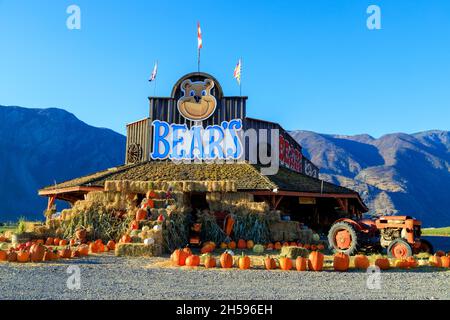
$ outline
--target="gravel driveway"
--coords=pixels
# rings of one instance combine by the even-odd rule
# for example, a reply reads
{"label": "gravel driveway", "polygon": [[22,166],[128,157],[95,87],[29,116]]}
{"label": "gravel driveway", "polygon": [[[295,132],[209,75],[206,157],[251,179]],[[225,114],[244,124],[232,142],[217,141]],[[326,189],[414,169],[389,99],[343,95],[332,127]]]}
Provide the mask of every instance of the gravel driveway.
{"label": "gravel driveway", "polygon": [[[111,255],[103,255],[65,261],[52,264],[0,264],[0,299],[450,299],[450,271],[442,270],[437,271],[426,267],[416,271],[392,270],[381,274],[381,289],[368,290],[366,282],[368,276],[365,272],[355,271],[343,273],[329,271],[319,272],[312,272],[249,270],[206,270],[202,268],[194,270],[175,268],[163,268],[157,265],[165,262],[164,258],[118,258]],[[66,283],[69,276],[67,269],[71,265],[78,266],[80,270],[81,288],[77,290],[69,290]]]}

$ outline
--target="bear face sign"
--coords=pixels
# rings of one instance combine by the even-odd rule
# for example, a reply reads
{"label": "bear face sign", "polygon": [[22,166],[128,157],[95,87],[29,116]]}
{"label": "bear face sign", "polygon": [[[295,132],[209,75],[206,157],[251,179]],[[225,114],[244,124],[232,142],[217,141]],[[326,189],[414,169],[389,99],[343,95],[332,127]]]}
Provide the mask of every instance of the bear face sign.
{"label": "bear face sign", "polygon": [[182,116],[191,121],[202,121],[210,117],[215,111],[217,103],[215,97],[211,95],[211,91],[214,86],[214,81],[210,79],[206,79],[202,81],[193,82],[188,79],[181,83],[181,89],[184,95],[178,100],[177,105],[178,109]]}

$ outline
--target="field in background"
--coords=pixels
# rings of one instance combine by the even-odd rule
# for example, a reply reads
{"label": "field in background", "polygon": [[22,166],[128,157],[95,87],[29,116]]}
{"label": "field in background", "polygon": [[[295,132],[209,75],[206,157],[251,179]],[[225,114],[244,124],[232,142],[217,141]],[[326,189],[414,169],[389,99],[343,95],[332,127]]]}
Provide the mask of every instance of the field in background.
{"label": "field in background", "polygon": [[422,235],[427,236],[450,236],[450,227],[444,227],[442,228],[426,228],[422,229]]}

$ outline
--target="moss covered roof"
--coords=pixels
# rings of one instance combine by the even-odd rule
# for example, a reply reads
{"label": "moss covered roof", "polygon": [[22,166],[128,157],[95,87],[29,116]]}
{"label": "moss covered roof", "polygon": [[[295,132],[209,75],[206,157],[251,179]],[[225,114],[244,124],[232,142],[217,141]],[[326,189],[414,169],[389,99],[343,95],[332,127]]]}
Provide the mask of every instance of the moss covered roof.
{"label": "moss covered roof", "polygon": [[178,164],[168,161],[151,161],[137,164],[120,166],[71,180],[47,187],[41,190],[47,190],[81,186],[96,186],[103,187],[107,180],[163,181],[173,181],[192,180],[196,181],[213,180],[234,180],[238,190],[271,190],[275,189],[287,191],[308,192],[318,193],[322,191],[324,193],[355,194],[355,191],[313,178],[281,167],[276,175],[265,176],[260,173],[260,166],[244,163],[222,164],[211,164],[204,163],[196,164]]}

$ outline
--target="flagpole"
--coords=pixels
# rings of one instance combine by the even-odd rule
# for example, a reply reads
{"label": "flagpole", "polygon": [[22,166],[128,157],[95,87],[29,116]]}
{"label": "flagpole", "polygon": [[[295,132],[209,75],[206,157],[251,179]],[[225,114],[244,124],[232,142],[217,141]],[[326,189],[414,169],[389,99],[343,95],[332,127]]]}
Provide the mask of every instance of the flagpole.
{"label": "flagpole", "polygon": [[240,79],[239,83],[240,91],[240,96],[242,99],[242,68],[243,64],[242,62],[242,58],[240,58]]}
{"label": "flagpole", "polygon": [[198,48],[198,73],[200,73],[200,48]]}

